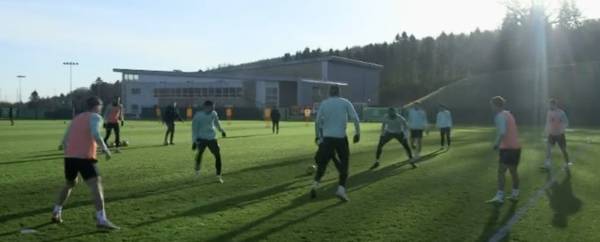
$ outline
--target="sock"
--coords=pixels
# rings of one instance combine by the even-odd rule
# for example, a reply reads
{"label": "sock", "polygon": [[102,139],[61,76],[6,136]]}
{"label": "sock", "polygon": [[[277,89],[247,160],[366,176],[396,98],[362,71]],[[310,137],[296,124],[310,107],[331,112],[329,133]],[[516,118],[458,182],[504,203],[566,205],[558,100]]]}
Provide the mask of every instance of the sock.
{"label": "sock", "polygon": [[312,189],[317,189],[319,185],[319,182],[318,181],[314,181],[313,184]]}
{"label": "sock", "polygon": [[339,185],[338,188],[338,193],[345,193],[345,188],[343,186]]}
{"label": "sock", "polygon": [[501,190],[497,191],[497,192],[496,196],[502,198],[504,197],[504,191],[499,191]]}
{"label": "sock", "polygon": [[62,212],[62,206],[58,205],[55,205],[53,211],[54,214],[61,214]]}
{"label": "sock", "polygon": [[519,196],[519,189],[515,189],[513,188],[512,192],[512,196]]}
{"label": "sock", "polygon": [[376,159],[374,163],[379,163],[379,159]]}
{"label": "sock", "polygon": [[105,211],[103,208],[102,210],[98,210],[96,213],[96,218],[98,222],[103,222],[107,220],[106,216]]}

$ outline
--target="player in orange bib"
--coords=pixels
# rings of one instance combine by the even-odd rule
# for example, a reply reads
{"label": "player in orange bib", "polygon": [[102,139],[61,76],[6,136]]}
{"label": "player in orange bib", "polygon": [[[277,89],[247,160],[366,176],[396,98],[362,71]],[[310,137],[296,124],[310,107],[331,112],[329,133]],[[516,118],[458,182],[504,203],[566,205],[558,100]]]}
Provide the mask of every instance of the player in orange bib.
{"label": "player in orange bib", "polygon": [[111,158],[111,154],[100,135],[100,126],[104,120],[99,114],[102,108],[102,103],[100,99],[96,97],[92,97],[86,100],[87,111],[77,115],[71,122],[69,127],[66,132],[62,142],[58,149],[64,149],[64,169],[66,184],[60,191],[52,213],[52,221],[56,223],[62,223],[62,209],[71,192],[77,181],[77,176],[80,174],[90,188],[95,203],[96,213],[97,228],[101,229],[114,230],[119,228],[108,220],[105,213],[104,196],[100,177],[97,166],[97,146],[100,146],[105,155],[107,160]]}
{"label": "player in orange bib", "polygon": [[115,144],[116,148],[115,152],[118,153],[120,152],[119,148],[121,143],[120,138],[120,126],[124,125],[123,111],[123,107],[120,100],[120,97],[116,97],[113,101],[112,105],[106,108],[104,118],[105,118],[105,122],[104,126],[106,130],[106,135],[103,141],[107,144],[111,134],[111,130],[114,130],[115,136]]}
{"label": "player in orange bib", "polygon": [[546,159],[544,163],[544,169],[551,169],[551,159],[552,149],[554,145],[558,143],[560,149],[568,166],[570,166],[573,164],[569,157],[568,153],[566,149],[567,143],[565,133],[567,126],[568,128],[569,123],[568,119],[564,111],[558,107],[558,102],[553,98],[550,102],[550,109],[547,114],[546,128],[547,138],[547,142]]}
{"label": "player in orange bib", "polygon": [[519,192],[519,178],[517,169],[520,161],[521,151],[521,146],[519,142],[517,123],[513,115],[509,111],[505,110],[505,99],[499,96],[497,96],[491,99],[492,109],[496,112],[495,121],[497,132],[496,140],[494,144],[494,150],[499,150],[498,184],[498,190],[493,199],[487,201],[487,203],[504,203],[505,172],[508,170],[512,178],[512,193],[509,199],[514,201],[518,200]]}

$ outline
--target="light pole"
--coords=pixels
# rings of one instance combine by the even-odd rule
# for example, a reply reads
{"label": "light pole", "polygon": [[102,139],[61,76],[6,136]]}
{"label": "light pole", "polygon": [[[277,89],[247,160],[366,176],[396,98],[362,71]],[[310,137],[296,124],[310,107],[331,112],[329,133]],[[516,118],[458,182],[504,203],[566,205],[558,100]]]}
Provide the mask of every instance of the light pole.
{"label": "light pole", "polygon": [[72,67],[80,64],[77,62],[69,61],[67,62],[63,62],[63,65],[65,65],[69,66],[69,84],[70,90],[69,94],[71,94],[70,102],[71,102],[72,113],[72,117],[76,116],[75,115],[75,109],[73,101],[72,90]]}
{"label": "light pole", "polygon": [[18,78],[19,82],[19,86],[18,90],[19,90],[18,98],[20,103],[22,103],[22,89],[21,85],[22,79],[26,78],[26,76],[24,75],[17,75],[16,77]]}

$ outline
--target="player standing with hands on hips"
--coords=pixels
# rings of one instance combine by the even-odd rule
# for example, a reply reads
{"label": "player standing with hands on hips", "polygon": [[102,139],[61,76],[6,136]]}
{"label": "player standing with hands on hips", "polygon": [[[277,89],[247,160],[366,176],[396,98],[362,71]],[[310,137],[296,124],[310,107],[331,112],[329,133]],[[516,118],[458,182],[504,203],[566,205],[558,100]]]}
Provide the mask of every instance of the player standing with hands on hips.
{"label": "player standing with hands on hips", "polygon": [[310,192],[311,198],[315,198],[317,189],[320,181],[325,172],[329,160],[337,153],[340,163],[336,165],[339,175],[339,185],[335,195],[343,201],[349,201],[346,191],[346,184],[348,176],[349,160],[349,144],[346,135],[346,128],[349,116],[354,123],[355,133],[353,140],[354,144],[360,142],[360,125],[359,118],[351,102],[344,98],[339,97],[340,91],[338,86],[330,86],[330,97],[325,100],[320,104],[315,123],[316,140],[319,146],[317,153],[317,171],[315,175],[314,182]]}
{"label": "player standing with hands on hips", "polygon": [[100,134],[100,127],[103,122],[102,118],[99,114],[102,108],[102,102],[98,97],[93,97],[86,100],[87,111],[76,116],[71,122],[64,136],[62,143],[58,148],[64,150],[64,168],[66,183],[60,192],[52,213],[52,221],[56,223],[62,223],[62,209],[71,192],[77,181],[77,176],[80,174],[90,188],[95,203],[96,213],[97,228],[102,229],[114,230],[120,228],[108,221],[105,210],[103,189],[99,172],[98,173],[96,152],[98,144],[106,156],[107,160],[111,158],[111,154],[103,140]]}
{"label": "player standing with hands on hips", "polygon": [[220,148],[217,142],[215,128],[221,132],[223,139],[227,136],[220,124],[217,112],[214,109],[214,103],[208,100],[203,103],[203,109],[194,115],[192,123],[192,141],[193,143],[192,150],[198,150],[195,160],[195,166],[196,176],[200,175],[202,155],[207,147],[213,155],[215,159],[216,176],[219,183],[223,183],[222,174],[222,166]]}

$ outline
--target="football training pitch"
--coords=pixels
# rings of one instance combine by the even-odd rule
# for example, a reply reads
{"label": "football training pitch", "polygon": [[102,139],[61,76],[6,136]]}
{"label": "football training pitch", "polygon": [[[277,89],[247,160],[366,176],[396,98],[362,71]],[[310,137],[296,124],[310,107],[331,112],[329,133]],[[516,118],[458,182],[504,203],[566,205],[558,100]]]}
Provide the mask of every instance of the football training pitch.
{"label": "football training pitch", "polygon": [[[94,210],[89,191],[84,182],[77,185],[63,212],[64,224],[50,224],[51,211],[59,188],[64,184],[62,151],[56,150],[66,127],[63,121],[19,121],[14,128],[3,122],[0,128],[0,241],[308,241],[487,241],[496,235],[504,241],[600,241],[600,161],[600,129],[576,129],[567,131],[568,147],[575,164],[567,171],[562,169],[564,162],[557,147],[554,151],[552,172],[539,169],[544,159],[544,142],[540,132],[533,128],[521,127],[523,154],[520,165],[521,197],[517,203],[506,201],[501,207],[483,203],[496,193],[497,153],[492,150],[493,127],[458,127],[453,130],[453,146],[449,151],[439,152],[439,133],[434,131],[424,138],[425,146],[417,168],[412,170],[406,162],[407,157],[399,143],[391,142],[385,146],[381,166],[371,171],[381,124],[362,123],[361,143],[351,144],[350,171],[348,192],[351,202],[342,203],[333,194],[337,185],[337,173],[330,163],[316,199],[310,199],[308,194],[313,177],[306,174],[307,167],[314,164],[314,126],[299,122],[282,122],[280,135],[273,135],[263,122],[240,121],[222,122],[229,138],[219,140],[222,152],[224,184],[216,183],[214,161],[208,150],[204,155],[201,177],[195,177],[189,122],[177,124],[175,146],[161,146],[165,128],[157,121],[129,121],[122,130],[122,137],[131,143],[109,161],[100,158],[99,165],[105,192],[107,216],[122,229],[111,232],[100,232],[95,229]],[[510,178],[507,173],[506,191],[510,193]]]}

